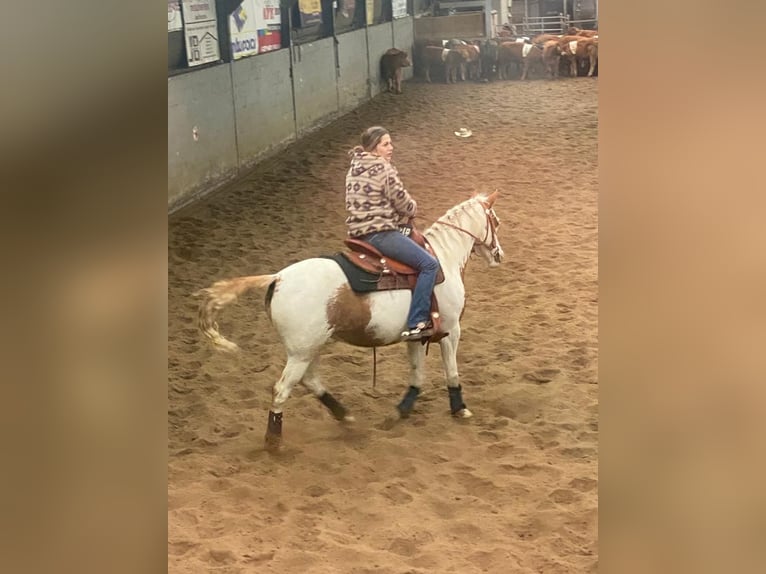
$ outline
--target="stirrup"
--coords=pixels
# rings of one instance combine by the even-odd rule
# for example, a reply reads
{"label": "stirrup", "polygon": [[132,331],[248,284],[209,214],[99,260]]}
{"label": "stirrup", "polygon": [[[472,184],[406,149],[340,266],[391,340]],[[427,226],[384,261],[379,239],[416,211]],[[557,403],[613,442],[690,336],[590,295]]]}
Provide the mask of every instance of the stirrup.
{"label": "stirrup", "polygon": [[433,325],[420,322],[413,328],[402,332],[401,337],[401,341],[418,341],[426,338],[430,338],[434,333]]}

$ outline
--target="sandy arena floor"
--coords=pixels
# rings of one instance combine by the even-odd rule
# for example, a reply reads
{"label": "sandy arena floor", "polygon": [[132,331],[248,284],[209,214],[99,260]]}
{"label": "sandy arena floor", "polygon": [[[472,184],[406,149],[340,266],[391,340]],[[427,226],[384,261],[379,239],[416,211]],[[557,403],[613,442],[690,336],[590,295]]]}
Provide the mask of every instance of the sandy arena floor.
{"label": "sandy arena floor", "polygon": [[[512,573],[572,574],[597,570],[598,387],[597,382],[598,284],[597,79],[579,78],[550,81],[443,84],[405,83],[403,96],[385,94],[280,153],[226,190],[169,217],[169,440],[168,501],[169,573],[275,572],[307,574]],[[465,422],[451,418],[438,347],[432,345],[428,358],[429,375],[413,416],[387,431],[379,427],[406,391],[408,366],[403,344],[378,350],[377,399],[372,394],[372,351],[339,344],[328,346],[320,369],[326,387],[358,417],[354,430],[346,432],[302,386],[296,388],[284,411],[284,452],[275,456],[264,451],[263,440],[272,388],[284,363],[283,349],[264,312],[262,294],[247,296],[223,311],[220,330],[243,347],[234,357],[213,351],[196,329],[197,301],[191,293],[221,278],[274,272],[296,260],[339,251],[344,233],[344,180],[348,152],[363,129],[378,123],[391,130],[395,146],[394,161],[407,188],[419,202],[423,228],[473,192],[501,191],[495,208],[502,222],[499,233],[507,260],[493,270],[473,259],[466,269],[467,305],[458,355],[464,400],[476,416]],[[474,136],[461,140],[452,133],[465,125]]]}

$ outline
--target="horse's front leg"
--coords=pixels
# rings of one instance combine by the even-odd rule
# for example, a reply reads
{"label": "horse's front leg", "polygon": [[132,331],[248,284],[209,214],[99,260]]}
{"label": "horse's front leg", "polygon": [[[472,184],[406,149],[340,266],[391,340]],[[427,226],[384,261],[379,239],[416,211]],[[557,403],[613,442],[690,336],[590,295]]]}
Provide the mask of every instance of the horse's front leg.
{"label": "horse's front leg", "polygon": [[397,407],[397,409],[401,418],[407,418],[412,411],[415,402],[419,394],[423,379],[425,352],[425,347],[418,341],[407,343],[407,348],[410,365],[410,385],[402,400]]}
{"label": "horse's front leg", "polygon": [[454,328],[450,329],[449,335],[439,341],[449,396],[451,414],[456,417],[461,418],[470,418],[473,414],[466,406],[462,398],[462,388],[459,382],[459,377],[457,365],[457,351],[460,335],[460,328],[457,324]]}

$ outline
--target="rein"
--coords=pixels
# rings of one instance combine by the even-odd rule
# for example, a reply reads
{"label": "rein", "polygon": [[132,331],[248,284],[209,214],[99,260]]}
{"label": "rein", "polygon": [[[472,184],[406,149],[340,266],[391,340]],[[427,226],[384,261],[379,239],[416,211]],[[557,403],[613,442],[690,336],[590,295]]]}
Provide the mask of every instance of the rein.
{"label": "rein", "polygon": [[439,223],[451,227],[468,235],[476,241],[478,241],[485,246],[488,237],[492,232],[492,243],[489,247],[494,251],[496,248],[496,225],[491,216],[491,208],[482,202],[478,202],[484,209],[487,221],[486,231],[484,239],[481,239],[469,231],[451,223],[438,218],[438,220],[434,223]]}

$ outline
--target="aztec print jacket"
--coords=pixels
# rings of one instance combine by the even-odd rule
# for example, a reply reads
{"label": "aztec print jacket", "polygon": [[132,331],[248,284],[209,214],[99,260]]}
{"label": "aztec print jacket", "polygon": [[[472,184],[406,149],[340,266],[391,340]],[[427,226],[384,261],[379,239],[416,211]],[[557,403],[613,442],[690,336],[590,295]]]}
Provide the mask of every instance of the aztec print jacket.
{"label": "aztec print jacket", "polygon": [[349,236],[356,237],[387,230],[397,230],[399,225],[405,225],[417,212],[417,204],[407,192],[398,176],[396,168],[381,157],[364,151],[358,146],[352,153],[351,165],[346,175],[346,207],[349,214],[346,220]]}

